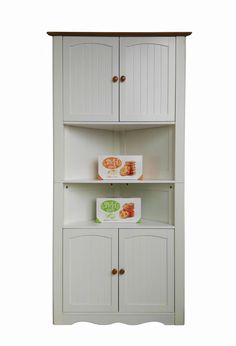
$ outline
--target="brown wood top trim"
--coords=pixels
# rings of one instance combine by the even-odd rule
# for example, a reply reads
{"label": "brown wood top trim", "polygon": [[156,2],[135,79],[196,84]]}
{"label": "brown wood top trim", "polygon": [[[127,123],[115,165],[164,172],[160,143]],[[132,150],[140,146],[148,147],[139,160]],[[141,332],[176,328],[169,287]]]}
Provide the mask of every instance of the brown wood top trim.
{"label": "brown wood top trim", "polygon": [[56,32],[50,31],[46,33],[50,36],[104,36],[111,37],[109,36],[128,37],[143,37],[148,36],[146,37],[163,36],[171,37],[176,36],[188,36],[192,34],[192,32]]}

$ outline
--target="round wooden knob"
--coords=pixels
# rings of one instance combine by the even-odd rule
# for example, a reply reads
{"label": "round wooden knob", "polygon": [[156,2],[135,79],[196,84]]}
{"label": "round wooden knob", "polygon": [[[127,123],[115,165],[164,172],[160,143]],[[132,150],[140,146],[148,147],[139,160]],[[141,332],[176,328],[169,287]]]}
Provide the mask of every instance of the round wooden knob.
{"label": "round wooden knob", "polygon": [[123,82],[126,80],[126,76],[122,75],[120,78],[120,81]]}
{"label": "round wooden knob", "polygon": [[113,76],[112,80],[114,83],[118,81],[119,78],[117,76]]}
{"label": "round wooden knob", "polygon": [[119,272],[120,275],[122,275],[126,272],[125,271],[124,269],[120,269]]}
{"label": "round wooden knob", "polygon": [[112,274],[115,275],[117,274],[118,270],[114,268],[113,270],[112,268]]}

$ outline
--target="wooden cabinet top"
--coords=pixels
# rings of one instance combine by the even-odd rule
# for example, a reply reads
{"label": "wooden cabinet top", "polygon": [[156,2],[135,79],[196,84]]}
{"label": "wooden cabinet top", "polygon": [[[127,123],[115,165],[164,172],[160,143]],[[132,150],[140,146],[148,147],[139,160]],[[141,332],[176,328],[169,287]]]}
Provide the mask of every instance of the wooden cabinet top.
{"label": "wooden cabinet top", "polygon": [[153,37],[157,36],[162,37],[185,36],[188,36],[192,34],[192,32],[65,32],[57,31],[59,32],[49,31],[46,33],[51,36],[104,36],[109,37],[113,36],[122,37]]}

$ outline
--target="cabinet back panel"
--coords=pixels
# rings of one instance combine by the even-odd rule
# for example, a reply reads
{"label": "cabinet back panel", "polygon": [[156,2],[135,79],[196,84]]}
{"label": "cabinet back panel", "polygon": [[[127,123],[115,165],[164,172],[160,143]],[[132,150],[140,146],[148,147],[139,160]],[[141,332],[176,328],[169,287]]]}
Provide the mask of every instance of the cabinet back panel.
{"label": "cabinet back panel", "polygon": [[143,155],[143,161],[144,179],[174,179],[174,126],[165,126],[165,127],[128,131],[125,132],[125,154]]}
{"label": "cabinet back panel", "polygon": [[98,171],[98,155],[114,153],[118,154],[119,152],[118,148],[116,147],[117,143],[116,139],[117,135],[116,133],[112,131],[91,129],[69,126],[65,126],[64,136],[65,144],[65,178],[70,179],[74,179],[78,178],[83,179],[96,179]]}
{"label": "cabinet back panel", "polygon": [[117,196],[116,186],[105,185],[77,184],[71,184],[64,188],[64,222],[65,224],[73,222],[95,220],[96,214],[96,198],[103,197],[113,197]]}
{"label": "cabinet back panel", "polygon": [[139,185],[131,184],[127,185],[129,186],[121,186],[121,195],[125,197],[140,197],[142,201],[142,218],[153,221],[158,221],[166,223],[173,224],[174,220],[173,210],[174,206],[174,195],[173,188],[170,188],[170,184],[162,184],[160,185],[154,184]]}

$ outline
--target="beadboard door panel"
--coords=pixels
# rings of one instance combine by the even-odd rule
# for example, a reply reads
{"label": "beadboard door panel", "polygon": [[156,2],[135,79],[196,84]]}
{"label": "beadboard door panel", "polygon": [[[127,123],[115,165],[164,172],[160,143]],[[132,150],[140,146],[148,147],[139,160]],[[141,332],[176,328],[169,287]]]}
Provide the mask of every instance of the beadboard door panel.
{"label": "beadboard door panel", "polygon": [[119,229],[119,267],[124,269],[125,273],[119,276],[119,311],[122,312],[174,312],[174,231],[169,229]]}
{"label": "beadboard door panel", "polygon": [[119,45],[119,37],[63,37],[63,84],[64,120],[69,121],[118,121],[119,82],[112,83],[112,76],[119,76]]}
{"label": "beadboard door panel", "polygon": [[120,83],[120,121],[175,121],[175,37],[120,37],[120,76],[124,75],[126,80]]}
{"label": "beadboard door panel", "polygon": [[118,229],[64,229],[63,232],[63,312],[118,312],[118,275],[112,275],[112,268],[118,268]]}

